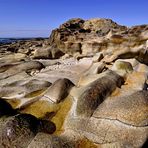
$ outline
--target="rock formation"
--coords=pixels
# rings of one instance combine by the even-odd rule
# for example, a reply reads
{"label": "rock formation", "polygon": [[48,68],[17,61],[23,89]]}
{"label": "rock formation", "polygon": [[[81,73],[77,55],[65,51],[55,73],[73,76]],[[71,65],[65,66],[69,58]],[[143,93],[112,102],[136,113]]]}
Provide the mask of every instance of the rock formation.
{"label": "rock formation", "polygon": [[122,58],[135,58],[142,62],[146,64],[148,64],[147,56],[148,56],[147,46],[148,42],[147,43],[148,37],[148,27],[147,25],[135,26],[130,28],[123,26],[119,25],[111,20],[107,19],[94,19],[83,21],[85,20],[79,19],[72,19],[62,25],[57,29],[53,30],[49,40],[51,46],[58,48],[65,53],[74,54],[78,52],[79,53],[84,55],[93,54],[99,52],[103,52],[104,57],[105,57],[104,61],[107,62],[111,62],[117,59]]}
{"label": "rock formation", "polygon": [[0,148],[66,148],[114,148],[139,148],[146,145],[148,137],[148,44],[148,25],[142,25],[130,27],[122,26],[109,19],[95,19],[85,20],[79,19],[72,19],[63,24],[58,28],[52,31],[49,39],[35,39],[0,45]]}

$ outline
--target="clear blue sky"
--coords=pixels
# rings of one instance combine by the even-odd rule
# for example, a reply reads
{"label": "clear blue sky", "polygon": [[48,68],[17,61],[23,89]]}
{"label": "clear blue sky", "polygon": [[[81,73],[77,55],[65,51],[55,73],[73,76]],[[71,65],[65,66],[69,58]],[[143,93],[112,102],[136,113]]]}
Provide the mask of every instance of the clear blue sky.
{"label": "clear blue sky", "polygon": [[62,23],[71,18],[75,18],[77,17],[85,19],[93,18],[97,17],[98,18],[110,18],[117,22],[117,23],[130,26],[138,24],[148,24],[148,0],[0,0],[0,37],[33,37],[46,36],[48,37],[51,30],[57,27]]}

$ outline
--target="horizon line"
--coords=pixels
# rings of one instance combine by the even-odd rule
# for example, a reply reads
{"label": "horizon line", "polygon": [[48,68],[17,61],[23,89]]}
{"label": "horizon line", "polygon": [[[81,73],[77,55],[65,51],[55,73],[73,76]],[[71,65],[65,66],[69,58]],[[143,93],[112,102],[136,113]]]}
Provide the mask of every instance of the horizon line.
{"label": "horizon line", "polygon": [[51,31],[51,29],[47,30],[49,29],[11,29],[5,30],[7,29],[3,30],[0,29],[0,32],[4,32],[13,31],[21,32],[19,31]]}

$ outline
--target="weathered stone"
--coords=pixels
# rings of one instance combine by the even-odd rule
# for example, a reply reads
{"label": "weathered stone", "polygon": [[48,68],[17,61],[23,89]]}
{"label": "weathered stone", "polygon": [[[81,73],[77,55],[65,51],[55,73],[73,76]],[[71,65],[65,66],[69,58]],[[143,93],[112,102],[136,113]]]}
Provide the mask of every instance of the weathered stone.
{"label": "weathered stone", "polygon": [[1,128],[0,126],[0,144],[3,148],[8,147],[26,148],[29,144],[31,141],[39,131],[46,133],[48,133],[52,134],[55,130],[56,128],[54,124],[50,121],[43,120],[39,120],[35,117],[29,114],[19,114],[12,117],[8,117],[8,118],[1,121],[0,122],[2,122],[2,124],[0,124]]}
{"label": "weathered stone", "polygon": [[0,44],[0,129],[0,147],[5,148],[13,147],[20,148],[30,148],[51,147],[59,148],[63,147],[82,148],[109,148],[113,147],[122,148],[136,148],[143,147],[147,144],[148,132],[147,122],[148,86],[148,25],[142,25],[130,27],[122,26],[109,19],[92,19],[88,20],[78,19],[71,19],[52,32],[49,39],[33,39],[18,41],[8,44]]}
{"label": "weathered stone", "polygon": [[31,115],[24,114],[20,115],[17,115],[13,117],[8,118],[3,125],[2,131],[0,136],[1,138],[1,144],[0,144],[3,148],[8,147],[8,148],[12,147],[23,148],[27,147],[28,145],[34,137],[36,135],[37,131],[37,125],[38,120],[33,116]]}
{"label": "weathered stone", "polygon": [[8,63],[8,64],[17,62],[22,61],[26,58],[26,55],[24,54],[19,53],[16,53],[12,54],[7,54],[7,56],[4,56],[0,58],[0,63],[6,63],[4,64]]}
{"label": "weathered stone", "polygon": [[39,48],[34,51],[33,58],[36,59],[51,59],[52,57],[51,50],[52,49],[48,47],[46,48]]}
{"label": "weathered stone", "polygon": [[123,61],[115,61],[114,66],[113,64],[112,70],[116,71],[119,75],[124,76],[128,73],[132,73],[133,69],[132,65],[131,64],[131,63]]}
{"label": "weathered stone", "polygon": [[104,61],[109,63],[119,58],[135,58],[141,62],[147,64],[147,42],[148,36],[147,38],[148,33],[147,32],[148,28],[147,25],[136,26],[134,27],[128,28],[124,26],[121,26],[111,20],[107,19],[95,19],[85,20],[87,21],[80,19],[73,19],[68,21],[62,25],[57,29],[54,30],[51,35],[49,41],[51,45],[56,47],[58,48],[65,53],[72,54],[72,55],[77,52],[87,55],[91,53],[103,52],[103,56],[105,56]]}
{"label": "weathered stone", "polygon": [[64,78],[65,79],[60,79],[54,82],[48,89],[44,95],[44,96],[48,98],[55,103],[58,103],[63,99],[67,97],[71,88],[74,84],[69,80]]}
{"label": "weathered stone", "polygon": [[89,85],[87,87],[86,91],[83,92],[78,99],[76,109],[76,114],[78,115],[91,116],[93,112],[98,106],[100,104],[104,101],[106,97],[110,95],[116,88],[117,87],[121,87],[124,81],[122,77],[121,77],[117,74],[115,72],[109,71],[107,74],[97,80],[93,82]]}
{"label": "weathered stone", "polygon": [[115,96],[110,99],[109,98],[102,103],[97,109],[94,113],[93,116],[97,118],[107,118],[111,120],[117,120],[126,124],[127,124],[139,127],[142,126],[147,126],[148,124],[148,118],[147,120],[148,113],[147,115],[148,109],[148,92],[146,91],[138,91],[130,95],[120,96]]}
{"label": "weathered stone", "polygon": [[45,67],[44,66],[44,65],[36,61],[28,61],[30,62],[26,62],[13,66],[4,72],[2,73],[0,73],[0,79],[4,79],[16,74],[20,72],[25,71],[25,72],[30,74],[32,70],[40,70]]}
{"label": "weathered stone", "polygon": [[[52,143],[51,139],[52,141],[52,139],[51,135],[43,133],[38,133],[32,141],[27,148],[52,148],[53,147]],[[61,146],[59,144],[59,147],[55,147],[58,148]]]}

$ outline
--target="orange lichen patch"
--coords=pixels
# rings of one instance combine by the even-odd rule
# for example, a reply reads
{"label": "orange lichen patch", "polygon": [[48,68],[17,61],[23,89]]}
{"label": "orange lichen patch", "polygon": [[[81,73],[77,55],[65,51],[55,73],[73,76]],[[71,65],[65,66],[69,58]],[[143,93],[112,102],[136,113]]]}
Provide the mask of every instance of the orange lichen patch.
{"label": "orange lichen patch", "polygon": [[28,113],[33,115],[37,117],[38,118],[42,118],[46,116],[47,114],[48,113],[53,112],[57,112],[58,108],[59,109],[58,105],[50,103],[47,101],[41,100],[43,101],[38,101],[29,106],[21,111],[23,113]]}
{"label": "orange lichen patch", "polygon": [[69,95],[63,102],[59,103],[60,108],[56,114],[52,119],[53,120],[50,120],[54,122],[56,126],[56,130],[55,134],[58,135],[62,132],[64,131],[63,127],[62,127],[66,117],[71,107],[72,103],[72,99]]}
{"label": "orange lichen patch", "polygon": [[120,96],[121,92],[120,93],[120,88],[116,88],[115,92],[114,90],[110,97],[111,98],[115,97]]}
{"label": "orange lichen patch", "polygon": [[91,141],[85,138],[84,138],[82,139],[81,139],[77,141],[76,142],[76,146],[74,147],[79,148],[102,148],[100,147],[97,145],[96,145]]}
{"label": "orange lichen patch", "polygon": [[143,73],[139,72],[134,72],[130,74],[129,74],[125,83],[126,84],[122,86],[122,89],[126,89],[130,88],[131,89],[135,89],[136,87],[136,89],[142,85],[142,83],[143,85],[146,80],[146,77]]}
{"label": "orange lichen patch", "polygon": [[46,92],[44,91],[48,88],[44,89],[43,89],[31,92],[31,93],[25,95],[24,98],[30,98],[35,97],[40,95],[44,92]]}
{"label": "orange lichen patch", "polygon": [[[146,121],[148,117],[148,116],[144,116],[147,115],[148,111],[148,108],[146,104],[143,104],[139,107],[141,107],[141,110],[136,109],[132,111],[134,112],[133,113],[129,113],[129,117],[125,115],[124,115],[121,117],[127,121],[132,122],[133,122],[137,124],[140,124],[141,121]],[[133,115],[135,114],[138,116]]]}
{"label": "orange lichen patch", "polygon": [[11,108],[16,109],[19,105],[21,102],[21,100],[17,99],[12,99],[10,100],[5,100],[13,107]]}

